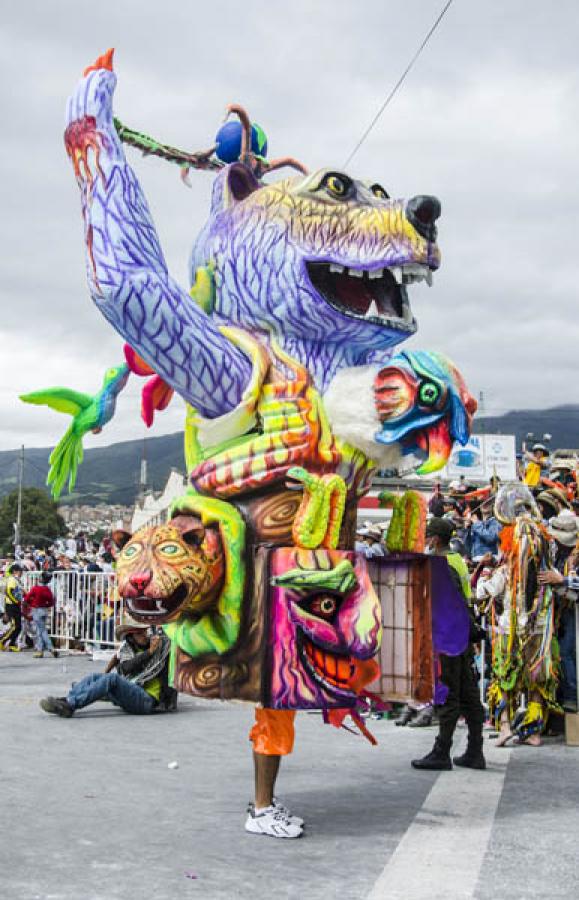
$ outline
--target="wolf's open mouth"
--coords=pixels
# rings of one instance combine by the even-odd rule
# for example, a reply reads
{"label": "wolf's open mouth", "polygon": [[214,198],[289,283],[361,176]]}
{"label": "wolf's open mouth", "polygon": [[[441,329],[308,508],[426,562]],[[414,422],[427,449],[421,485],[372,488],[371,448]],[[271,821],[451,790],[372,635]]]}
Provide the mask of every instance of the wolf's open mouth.
{"label": "wolf's open mouth", "polygon": [[348,656],[334,654],[322,649],[311,642],[301,633],[299,643],[302,659],[312,676],[324,687],[334,692],[338,691],[349,695],[353,694],[350,682],[354,667],[350,657]]}
{"label": "wolf's open mouth", "polygon": [[166,619],[178,610],[187,597],[188,593],[188,589],[185,584],[181,584],[168,598],[152,598],[144,596],[140,596],[135,598],[126,598],[125,602],[129,612],[137,621],[148,623],[156,622]]}
{"label": "wolf's open mouth", "polygon": [[306,269],[311,282],[316,291],[332,306],[340,312],[349,316],[370,321],[376,324],[412,333],[417,329],[411,310],[405,285],[417,281],[425,280],[428,284],[432,284],[432,272],[427,266],[415,264],[389,268],[349,268],[337,263],[306,262]]}

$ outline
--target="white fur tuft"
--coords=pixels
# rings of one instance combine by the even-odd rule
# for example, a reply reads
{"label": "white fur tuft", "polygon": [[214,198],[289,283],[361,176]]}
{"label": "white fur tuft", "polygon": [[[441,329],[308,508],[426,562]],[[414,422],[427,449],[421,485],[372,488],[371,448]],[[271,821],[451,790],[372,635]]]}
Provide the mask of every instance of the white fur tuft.
{"label": "white fur tuft", "polygon": [[324,405],[333,432],[336,437],[360,450],[381,468],[397,468],[401,462],[400,444],[387,445],[376,442],[373,436],[383,428],[376,413],[374,393],[374,379],[381,366],[367,365],[341,369],[336,374],[323,397]]}

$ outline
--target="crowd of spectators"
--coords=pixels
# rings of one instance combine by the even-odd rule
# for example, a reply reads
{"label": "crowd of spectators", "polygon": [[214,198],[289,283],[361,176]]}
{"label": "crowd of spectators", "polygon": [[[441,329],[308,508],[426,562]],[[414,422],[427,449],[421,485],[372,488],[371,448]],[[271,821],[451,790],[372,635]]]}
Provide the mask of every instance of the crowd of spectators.
{"label": "crowd of spectators", "polygon": [[2,575],[7,575],[11,565],[15,562],[21,565],[23,571],[72,571],[94,573],[109,573],[113,571],[114,557],[114,548],[110,537],[104,537],[100,542],[92,540],[80,531],[76,536],[60,539],[45,549],[28,546],[17,547],[14,556],[3,560],[0,569]]}
{"label": "crowd of spectators", "polygon": [[[89,539],[82,531],[75,536],[61,539],[44,549],[28,546],[17,547],[14,556],[3,560],[0,565],[0,649],[17,650],[36,649],[36,655],[41,656],[45,650],[53,652],[48,639],[47,624],[59,634],[67,635],[68,644],[82,649],[88,642],[112,642],[115,617],[117,613],[114,585],[107,578],[90,577],[114,573],[114,548],[110,537],[105,537],[99,542]],[[45,606],[43,612],[34,611],[37,603],[33,592],[38,585],[44,585],[52,591],[56,602]]]}
{"label": "crowd of spectators", "polygon": [[[579,504],[575,461],[552,458],[544,444],[537,444],[521,455],[519,478],[533,494],[542,519],[541,525],[549,547],[549,558],[543,563],[555,593],[555,635],[557,639],[558,675],[559,683],[558,698],[562,706],[568,709],[577,709],[577,687],[575,633],[575,595],[570,588],[578,582],[579,556]],[[499,478],[493,478],[490,484],[482,487],[472,484],[463,476],[445,487],[440,483],[435,484],[428,502],[428,520],[447,520],[452,526],[450,552],[460,555],[468,567],[472,597],[469,604],[478,624],[485,624],[484,618],[488,600],[484,586],[491,583],[494,573],[504,568],[504,557],[501,550],[501,533],[504,527],[495,515],[495,499],[500,486]],[[357,532],[357,548],[369,559],[387,555],[384,540],[388,522],[366,523]],[[432,707],[416,704],[405,709],[398,724],[429,725],[433,721]],[[490,678],[490,655],[487,644],[486,675]]]}

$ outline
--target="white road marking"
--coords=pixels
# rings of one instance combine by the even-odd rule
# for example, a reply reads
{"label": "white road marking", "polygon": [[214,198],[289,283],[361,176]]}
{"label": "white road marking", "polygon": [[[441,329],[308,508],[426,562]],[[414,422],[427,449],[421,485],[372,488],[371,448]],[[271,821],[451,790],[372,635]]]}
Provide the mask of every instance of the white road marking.
{"label": "white road marking", "polygon": [[393,853],[366,900],[472,900],[490,837],[494,819],[502,791],[511,750],[507,748],[497,749],[485,741],[485,751],[488,769],[483,771],[456,768],[451,772],[441,772],[420,810]]}

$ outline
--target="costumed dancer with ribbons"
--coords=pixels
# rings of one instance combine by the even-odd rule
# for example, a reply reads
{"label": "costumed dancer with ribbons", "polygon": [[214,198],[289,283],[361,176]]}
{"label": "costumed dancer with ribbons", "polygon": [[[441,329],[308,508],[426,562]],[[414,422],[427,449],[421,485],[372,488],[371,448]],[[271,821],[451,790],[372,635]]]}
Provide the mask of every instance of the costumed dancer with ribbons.
{"label": "costumed dancer with ribbons", "polygon": [[[492,679],[488,694],[490,713],[500,734],[496,746],[504,746],[517,734],[520,742],[538,746],[550,712],[562,712],[556,700],[558,681],[558,654],[556,638],[556,609],[554,592],[543,576],[550,568],[550,536],[541,521],[540,512],[528,487],[521,484],[505,485],[499,490],[495,503],[495,515],[503,525],[501,536],[501,557],[499,566],[489,577],[478,579],[477,590],[478,603],[487,603],[487,616],[490,620],[492,635]],[[516,717],[523,694],[527,700],[524,712]]]}

